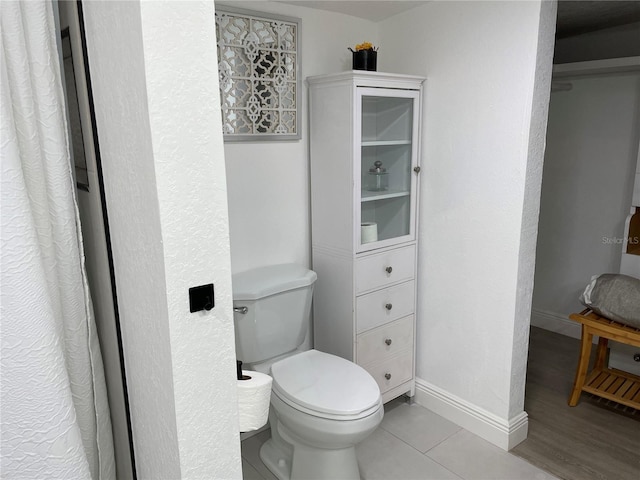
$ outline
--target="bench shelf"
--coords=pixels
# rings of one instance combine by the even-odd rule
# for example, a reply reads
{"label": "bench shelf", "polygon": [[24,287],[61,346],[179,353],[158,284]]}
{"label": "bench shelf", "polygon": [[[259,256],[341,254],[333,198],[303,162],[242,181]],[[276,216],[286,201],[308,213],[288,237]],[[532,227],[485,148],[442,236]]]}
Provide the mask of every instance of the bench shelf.
{"label": "bench shelf", "polygon": [[[588,308],[578,314],[571,314],[569,318],[582,324],[581,352],[572,392],[568,402],[571,407],[577,405],[581,392],[587,392],[618,403],[640,410],[640,377],[620,370],[607,368],[605,364],[608,344],[609,340],[640,347],[640,329],[619,323],[597,314]],[[595,363],[592,371],[588,374],[593,336],[599,337]]]}

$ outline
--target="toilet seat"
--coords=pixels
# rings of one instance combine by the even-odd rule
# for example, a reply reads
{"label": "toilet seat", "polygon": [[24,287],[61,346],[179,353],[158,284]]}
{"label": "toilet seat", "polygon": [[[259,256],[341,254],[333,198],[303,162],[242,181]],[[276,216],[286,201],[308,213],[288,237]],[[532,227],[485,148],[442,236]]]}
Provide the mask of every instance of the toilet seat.
{"label": "toilet seat", "polygon": [[308,350],[274,363],[270,369],[273,380],[272,390],[281,400],[297,410],[319,417],[337,420],[356,420],[373,414],[382,407],[379,386],[367,371],[354,363],[337,356],[314,350]]}

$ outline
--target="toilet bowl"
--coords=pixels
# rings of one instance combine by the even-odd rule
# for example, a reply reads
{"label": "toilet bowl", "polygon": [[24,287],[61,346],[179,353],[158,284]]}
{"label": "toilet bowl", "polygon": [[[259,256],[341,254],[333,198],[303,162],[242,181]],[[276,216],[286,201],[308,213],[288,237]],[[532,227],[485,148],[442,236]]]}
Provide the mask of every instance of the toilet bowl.
{"label": "toilet bowl", "polygon": [[379,386],[366,370],[352,362],[337,356],[305,348],[305,338],[310,326],[310,315],[313,286],[317,277],[316,273],[301,266],[288,264],[264,267],[233,275],[235,334],[238,359],[244,361],[247,368],[270,374],[273,380],[269,418],[272,436],[261,448],[260,455],[263,462],[280,480],[319,479],[360,480],[359,471],[354,447],[376,429],[384,416]]}
{"label": "toilet bowl", "polygon": [[261,448],[260,455],[263,462],[280,479],[338,479],[359,480],[360,476],[354,448],[378,427],[383,417],[383,407],[378,386],[373,378],[363,369],[354,363],[336,356],[313,350],[308,350],[272,364],[273,387],[271,401],[270,421],[272,436]]}

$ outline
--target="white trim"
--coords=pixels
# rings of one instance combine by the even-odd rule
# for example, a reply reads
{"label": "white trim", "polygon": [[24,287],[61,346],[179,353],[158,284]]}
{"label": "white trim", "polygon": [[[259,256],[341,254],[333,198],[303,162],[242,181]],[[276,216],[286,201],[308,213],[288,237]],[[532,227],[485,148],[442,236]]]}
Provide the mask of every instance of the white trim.
{"label": "white trim", "polygon": [[425,77],[373,71],[351,70],[351,71],[307,77],[306,82],[310,85],[314,84],[331,83],[342,81],[348,81],[358,87],[385,88],[391,88],[411,90],[419,90],[426,79]]}
{"label": "white trim", "polygon": [[581,326],[579,323],[569,320],[568,315],[536,309],[532,309],[531,318],[531,325],[537,327],[577,339],[581,339]]}
{"label": "white trim", "polygon": [[511,449],[526,439],[528,431],[528,414],[524,411],[508,420],[508,421],[434,385],[420,378],[416,378],[416,392],[415,401],[426,408],[497,446],[507,451]]}

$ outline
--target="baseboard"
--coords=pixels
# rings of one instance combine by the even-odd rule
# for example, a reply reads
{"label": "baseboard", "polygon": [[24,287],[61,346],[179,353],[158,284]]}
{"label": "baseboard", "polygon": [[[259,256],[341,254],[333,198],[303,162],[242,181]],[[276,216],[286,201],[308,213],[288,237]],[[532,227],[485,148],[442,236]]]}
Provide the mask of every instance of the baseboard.
{"label": "baseboard", "polygon": [[536,309],[532,309],[531,318],[531,325],[547,330],[577,339],[581,339],[581,324],[568,319],[568,316],[552,312]]}
{"label": "baseboard", "polygon": [[528,431],[528,417],[525,411],[507,421],[499,417],[424,380],[416,378],[416,392],[415,401],[426,408],[497,446],[508,451],[526,439]]}

